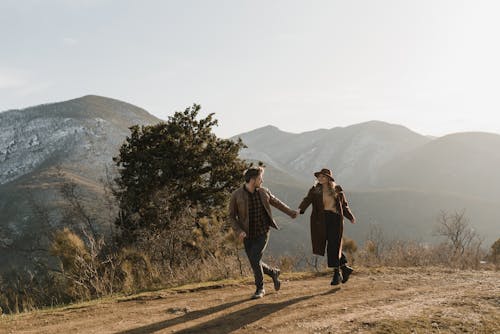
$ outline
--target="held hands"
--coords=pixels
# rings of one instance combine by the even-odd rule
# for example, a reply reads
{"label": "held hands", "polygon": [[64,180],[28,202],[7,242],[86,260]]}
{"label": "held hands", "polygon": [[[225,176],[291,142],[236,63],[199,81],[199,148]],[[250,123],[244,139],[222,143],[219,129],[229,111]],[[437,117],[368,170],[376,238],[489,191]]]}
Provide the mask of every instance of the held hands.
{"label": "held hands", "polygon": [[299,211],[298,210],[294,210],[292,214],[291,213],[291,218],[294,219],[299,215]]}

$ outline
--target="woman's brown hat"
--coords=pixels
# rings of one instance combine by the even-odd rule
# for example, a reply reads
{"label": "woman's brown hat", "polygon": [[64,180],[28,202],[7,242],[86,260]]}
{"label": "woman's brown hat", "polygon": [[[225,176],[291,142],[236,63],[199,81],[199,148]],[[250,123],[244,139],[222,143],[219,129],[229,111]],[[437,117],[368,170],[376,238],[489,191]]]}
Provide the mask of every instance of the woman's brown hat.
{"label": "woman's brown hat", "polygon": [[317,176],[321,174],[327,177],[332,181],[335,181],[332,175],[332,174],[331,170],[324,168],[320,170],[322,171],[316,172],[314,174],[316,178]]}

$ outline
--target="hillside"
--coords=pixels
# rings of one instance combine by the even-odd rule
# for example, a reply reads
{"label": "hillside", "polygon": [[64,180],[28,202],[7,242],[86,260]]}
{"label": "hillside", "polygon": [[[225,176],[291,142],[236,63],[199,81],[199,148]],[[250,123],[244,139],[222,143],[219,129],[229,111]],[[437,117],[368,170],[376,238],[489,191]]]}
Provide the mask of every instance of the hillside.
{"label": "hillside", "polygon": [[[355,191],[347,193],[351,208],[359,221],[356,225],[351,224],[346,220],[344,231],[345,236],[354,239],[359,245],[365,240],[372,226],[380,227],[386,241],[397,240],[416,240],[426,243],[435,243],[441,240],[435,235],[435,229],[437,225],[437,217],[442,209],[449,213],[465,211],[465,215],[476,232],[484,239],[483,246],[488,249],[494,241],[498,239],[498,221],[500,221],[500,214],[496,208],[500,205],[500,201],[488,201],[469,196],[450,193],[438,193],[410,190],[389,189],[368,191],[363,192]],[[311,207],[304,214],[293,220],[275,210],[281,231],[272,231],[268,249],[271,254],[279,255],[284,253],[289,254],[310,255],[311,251],[310,238],[309,219]],[[287,203],[295,209],[309,188],[291,185],[277,185],[267,184],[279,198],[285,198]]]}
{"label": "hillside", "polygon": [[500,175],[498,171],[500,164],[500,135],[487,133],[457,133],[438,138],[386,164],[379,172],[377,185],[382,188],[398,187],[430,192],[438,191],[455,193],[483,199],[500,200]]}
{"label": "hillside", "polygon": [[[373,121],[345,127],[322,129],[296,134],[285,132],[271,125],[239,135],[248,147],[241,152],[241,157],[248,160],[263,160],[267,166],[264,184],[278,197],[295,209],[314,181],[313,172],[325,166],[333,169],[336,181],[344,187],[358,221],[357,225],[346,224],[345,234],[360,244],[364,241],[372,224],[380,227],[388,239],[409,238],[427,242],[436,241],[433,231],[438,213],[442,210],[450,212],[463,210],[471,225],[484,239],[483,246],[487,248],[498,238],[498,224],[500,213],[495,209],[500,203],[500,180],[498,174],[500,136],[486,133],[464,133],[435,138],[423,136],[399,125]],[[0,271],[17,262],[32,262],[34,258],[46,251],[46,231],[71,222],[65,221],[59,189],[62,183],[69,181],[76,183],[90,211],[106,218],[108,223],[95,222],[101,231],[108,231],[112,213],[108,207],[101,179],[106,178],[106,168],[112,165],[112,157],[117,155],[119,147],[129,133],[128,127],[134,124],[149,124],[161,121],[140,108],[118,100],[90,95],[71,100],[0,113],[0,251]],[[309,211],[294,221],[275,210],[281,230],[271,234],[269,253],[274,254],[310,254],[309,227]],[[43,213],[37,207],[45,208]]]}
{"label": "hillside", "polygon": [[24,334],[33,333],[108,333],[133,334],[158,333],[297,333],[462,333],[494,333],[500,331],[500,273],[492,271],[461,271],[439,268],[382,268],[364,269],[356,270],[348,282],[338,287],[330,287],[330,275],[296,277],[297,275],[285,274],[281,290],[276,292],[267,283],[267,294],[262,300],[249,300],[254,288],[249,279],[234,282],[217,282],[146,293],[138,295],[109,299],[52,310],[47,310],[0,318],[0,332]]}
{"label": "hillside", "polygon": [[63,164],[79,173],[97,180],[102,174],[104,164],[109,163],[126,136],[129,132],[128,127],[135,124],[146,124],[155,123],[161,120],[149,114],[145,110],[124,102],[103,97],[90,95],[68,101],[42,105],[19,110],[13,110],[0,113],[0,185],[14,180],[26,174],[34,172],[39,168]]}
{"label": "hillside", "polygon": [[[434,243],[439,241],[435,234],[438,213],[443,210],[450,213],[465,211],[465,215],[478,234],[485,239],[483,244],[487,249],[498,237],[498,221],[500,221],[500,213],[496,209],[500,204],[500,200],[488,200],[466,193],[436,192],[421,190],[387,188],[362,191],[347,191],[347,195],[350,205],[358,220],[358,224],[353,225],[346,221],[344,232],[346,236],[353,239],[360,245],[365,239],[371,227],[375,226],[381,229],[387,241],[399,239],[416,239],[425,243]],[[278,210],[273,210],[280,227],[279,231],[272,231],[268,248],[269,253],[278,256],[283,254],[300,255],[311,255],[309,219],[312,210],[310,206],[304,214],[293,220]],[[295,210],[313,183],[307,183],[302,179],[297,179],[291,176],[284,171],[269,165],[264,176],[264,186],[268,187],[275,195]]]}
{"label": "hillside", "polygon": [[417,134],[402,126],[375,121],[344,127],[336,127],[328,130],[322,129],[296,134],[286,133],[275,127],[269,126],[236,136],[241,138],[248,147],[240,153],[243,158],[261,160],[285,170],[296,178],[312,180],[312,172],[327,166],[333,169],[335,175],[346,187],[363,189],[371,187],[375,182],[373,171],[377,170],[386,163],[404,152],[408,152],[430,141],[427,137]]}
{"label": "hillside", "polygon": [[[382,229],[387,239],[415,239],[424,242],[436,242],[435,232],[436,219],[440,211],[453,212],[464,212],[471,226],[484,240],[483,246],[487,248],[499,237],[498,226],[500,215],[495,208],[500,205],[500,179],[497,170],[500,163],[500,135],[484,133],[459,133],[437,138],[429,138],[414,133],[404,127],[380,122],[367,122],[343,128],[324,129],[298,134],[287,133],[270,126],[239,135],[249,147],[240,153],[243,158],[260,159],[269,166],[281,170],[281,175],[289,174],[288,182],[273,183],[273,176],[270,172],[264,182],[279,197],[295,209],[314,181],[313,172],[325,166],[332,169],[337,182],[344,187],[358,221],[357,225],[346,224],[345,234],[360,244],[366,237],[372,224]],[[310,249],[309,240],[308,212],[294,221],[277,212],[277,217],[281,221],[282,231],[272,234],[269,248],[272,253],[292,253]]]}
{"label": "hillside", "polygon": [[[62,222],[63,214],[61,197],[59,191],[62,182],[75,182],[91,212],[107,213],[104,190],[101,180],[106,178],[106,168],[113,164],[112,157],[117,155],[120,146],[130,132],[128,128],[135,124],[149,124],[161,121],[140,108],[124,102],[103,97],[90,95],[68,101],[37,106],[19,110],[12,110],[0,113],[0,250],[0,271],[8,269],[9,265],[28,263],[45,252],[47,232],[56,226],[63,224],[68,225],[69,221]],[[96,226],[102,230],[110,226]]]}

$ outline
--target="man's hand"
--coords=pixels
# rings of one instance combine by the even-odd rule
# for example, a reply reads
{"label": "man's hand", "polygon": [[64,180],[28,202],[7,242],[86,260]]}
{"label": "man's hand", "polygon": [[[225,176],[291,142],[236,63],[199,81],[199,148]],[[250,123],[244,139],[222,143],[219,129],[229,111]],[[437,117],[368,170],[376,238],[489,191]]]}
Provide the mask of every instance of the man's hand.
{"label": "man's hand", "polygon": [[293,220],[294,219],[298,216],[299,213],[296,209],[295,212],[294,210],[291,216]]}
{"label": "man's hand", "polygon": [[352,224],[355,224],[356,223],[356,219],[354,216],[353,219],[351,221]]}
{"label": "man's hand", "polygon": [[246,234],[243,230],[239,235],[239,236],[240,241],[244,241],[243,240],[246,236]]}

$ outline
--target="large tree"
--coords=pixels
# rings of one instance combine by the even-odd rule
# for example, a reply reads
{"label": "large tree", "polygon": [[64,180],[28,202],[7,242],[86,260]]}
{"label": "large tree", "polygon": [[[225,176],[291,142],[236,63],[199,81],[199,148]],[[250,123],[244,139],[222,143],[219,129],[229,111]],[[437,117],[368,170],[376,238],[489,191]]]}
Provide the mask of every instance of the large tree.
{"label": "large tree", "polygon": [[119,169],[119,176],[116,180],[118,187],[116,194],[120,203],[120,215],[116,223],[122,231],[123,240],[133,242],[138,232],[151,231],[163,231],[193,208],[197,217],[221,216],[225,210],[230,192],[241,183],[243,172],[248,165],[237,157],[244,145],[241,140],[235,141],[218,138],[211,129],[218,124],[213,113],[202,119],[197,119],[201,107],[196,104],[182,112],[177,112],[166,121],[150,126],[132,126],[130,135],[120,149],[119,157],[113,158]]}

